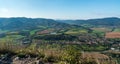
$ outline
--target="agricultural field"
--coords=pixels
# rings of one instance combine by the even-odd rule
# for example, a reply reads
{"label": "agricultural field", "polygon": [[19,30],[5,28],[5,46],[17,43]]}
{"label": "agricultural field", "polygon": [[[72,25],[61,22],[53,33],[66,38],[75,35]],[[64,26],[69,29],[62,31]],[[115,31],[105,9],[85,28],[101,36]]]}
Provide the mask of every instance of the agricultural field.
{"label": "agricultural field", "polygon": [[44,29],[46,30],[39,31],[38,30],[36,34],[40,35],[41,34],[51,34],[49,33],[54,32],[54,29]]}
{"label": "agricultural field", "polygon": [[30,31],[30,35],[34,35],[36,32],[42,30],[40,29],[35,29],[37,30],[32,30]]}
{"label": "agricultural field", "polygon": [[2,38],[0,38],[0,41],[3,41],[1,42],[6,41],[13,41],[18,40],[25,37],[26,36],[18,35],[8,35]]}
{"label": "agricultural field", "polygon": [[115,28],[113,32],[120,32],[120,28]]}
{"label": "agricultural field", "polygon": [[1,30],[0,28],[0,33],[4,33],[9,31],[7,30]]}
{"label": "agricultural field", "polygon": [[120,32],[108,32],[110,33],[106,33],[105,38],[120,38]]}
{"label": "agricultural field", "polygon": [[104,28],[91,28],[92,30],[100,32],[111,32],[112,30],[112,28],[106,28],[102,27]]}

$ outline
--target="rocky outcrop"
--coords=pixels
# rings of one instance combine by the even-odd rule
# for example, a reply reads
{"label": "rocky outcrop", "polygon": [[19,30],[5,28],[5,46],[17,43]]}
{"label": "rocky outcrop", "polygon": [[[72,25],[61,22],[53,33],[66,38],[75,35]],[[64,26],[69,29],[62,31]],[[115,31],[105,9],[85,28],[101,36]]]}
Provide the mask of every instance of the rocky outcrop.
{"label": "rocky outcrop", "polygon": [[34,58],[21,58],[18,57],[14,58],[12,63],[15,64],[44,64],[40,59]]}
{"label": "rocky outcrop", "polygon": [[1,55],[0,60],[0,64],[44,64],[41,59],[37,58],[25,57],[27,58],[21,58],[16,56],[12,56],[7,54],[3,55]]}

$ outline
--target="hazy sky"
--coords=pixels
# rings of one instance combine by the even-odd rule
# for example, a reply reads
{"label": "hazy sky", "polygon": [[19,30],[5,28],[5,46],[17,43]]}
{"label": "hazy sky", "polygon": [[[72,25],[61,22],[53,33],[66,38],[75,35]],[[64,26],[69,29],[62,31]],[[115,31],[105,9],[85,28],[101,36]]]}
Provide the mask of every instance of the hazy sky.
{"label": "hazy sky", "polygon": [[110,17],[120,17],[120,0],[0,0],[0,17],[31,17],[36,18],[34,17],[41,18],[45,18],[62,19],[84,19],[93,18]]}

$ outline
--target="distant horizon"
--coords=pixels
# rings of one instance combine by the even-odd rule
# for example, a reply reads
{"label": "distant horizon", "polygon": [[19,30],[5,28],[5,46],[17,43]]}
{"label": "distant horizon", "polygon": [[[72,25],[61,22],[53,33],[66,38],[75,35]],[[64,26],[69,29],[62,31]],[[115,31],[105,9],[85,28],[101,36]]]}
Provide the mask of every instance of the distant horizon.
{"label": "distant horizon", "polygon": [[60,19],[92,19],[96,18],[111,17],[120,17],[120,12],[119,14],[120,9],[120,7],[119,9],[120,3],[119,5],[120,0],[73,0],[75,1],[71,0],[0,0],[0,17],[22,17],[39,18],[43,18]]}
{"label": "distant horizon", "polygon": [[120,17],[104,17],[94,18],[82,19],[81,18],[75,19],[58,19],[52,18],[48,18],[36,17],[0,17],[1,18],[28,18],[37,19],[35,18],[47,19],[60,20],[85,20],[94,19],[98,19],[111,18],[120,18]]}

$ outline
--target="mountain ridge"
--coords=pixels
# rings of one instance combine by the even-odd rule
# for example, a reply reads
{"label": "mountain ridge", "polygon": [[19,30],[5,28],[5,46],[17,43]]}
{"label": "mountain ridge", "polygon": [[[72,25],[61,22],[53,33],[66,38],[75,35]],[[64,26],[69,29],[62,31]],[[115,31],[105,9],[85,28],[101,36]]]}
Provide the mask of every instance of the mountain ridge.
{"label": "mountain ridge", "polygon": [[85,27],[75,25],[71,25],[66,23],[58,22],[53,19],[38,18],[30,18],[20,17],[17,17],[13,18],[0,18],[0,29],[5,30],[25,30],[23,29],[27,30],[25,29],[30,30],[39,28],[43,27],[41,28],[45,27],[43,28],[50,28],[61,29],[65,28],[64,29],[75,27],[79,27],[83,28]]}
{"label": "mountain ridge", "polygon": [[116,17],[107,17],[105,18],[92,19],[82,20],[56,20],[59,22],[67,23],[67,24],[80,25],[85,26],[83,25],[88,25],[94,27],[120,27],[119,25],[120,23],[120,18]]}

